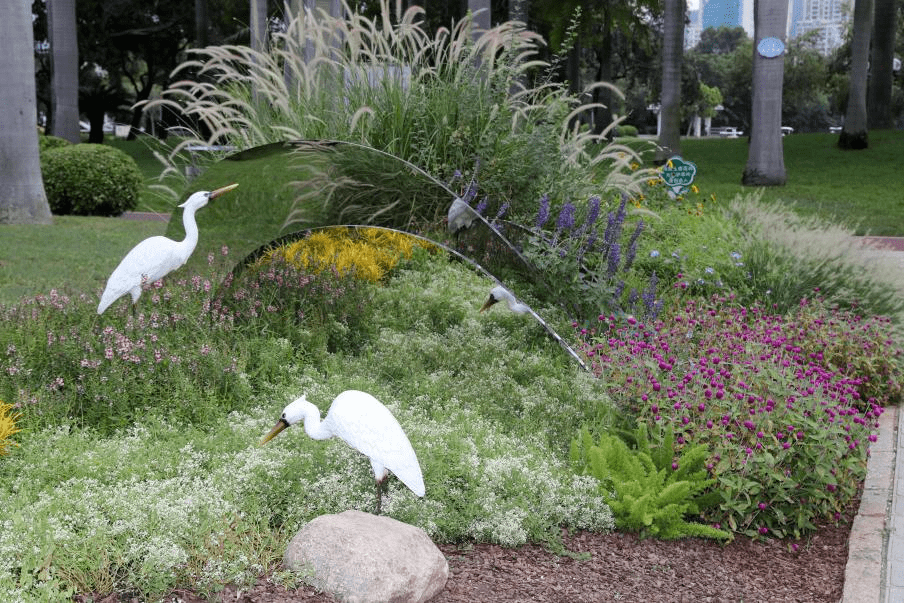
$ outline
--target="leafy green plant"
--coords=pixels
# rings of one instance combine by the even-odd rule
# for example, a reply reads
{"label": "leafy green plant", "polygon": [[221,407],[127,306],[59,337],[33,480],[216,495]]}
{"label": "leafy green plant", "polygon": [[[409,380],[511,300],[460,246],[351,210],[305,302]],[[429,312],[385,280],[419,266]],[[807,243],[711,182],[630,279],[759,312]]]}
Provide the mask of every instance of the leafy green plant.
{"label": "leafy green plant", "polygon": [[636,448],[630,449],[618,435],[602,433],[596,444],[586,426],[571,444],[570,459],[578,473],[588,473],[600,481],[602,490],[614,493],[609,503],[618,528],[638,532],[641,536],[673,539],[691,536],[719,539],[730,539],[730,534],[723,530],[696,522],[686,521],[687,517],[698,517],[703,510],[714,502],[711,496],[704,495],[716,482],[710,478],[704,465],[709,453],[707,445],[688,446],[679,451],[674,450],[672,435],[668,435],[656,446],[652,446],[647,435],[647,427],[641,424],[633,435]]}
{"label": "leafy green plant", "polygon": [[45,189],[52,213],[60,214],[115,216],[133,208],[137,205],[143,177],[134,160],[124,152],[104,145],[80,144],[53,148],[42,154],[41,161]]}

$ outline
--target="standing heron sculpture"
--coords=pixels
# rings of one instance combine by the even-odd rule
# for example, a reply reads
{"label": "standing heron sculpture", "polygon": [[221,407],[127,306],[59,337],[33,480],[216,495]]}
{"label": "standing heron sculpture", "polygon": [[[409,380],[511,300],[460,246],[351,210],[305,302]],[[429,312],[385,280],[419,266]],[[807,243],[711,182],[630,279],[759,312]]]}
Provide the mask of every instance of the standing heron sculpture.
{"label": "standing heron sculpture", "polygon": [[239,184],[232,184],[212,191],[201,191],[193,194],[178,207],[183,207],[183,223],[186,235],[184,239],[178,242],[163,236],[155,236],[143,240],[126,255],[108,279],[97,310],[99,316],[115,301],[127,293],[131,294],[133,311],[142,291],[142,285],[153,283],[185,264],[197,245],[199,234],[195,216],[195,212],[217,197],[236,188]]}

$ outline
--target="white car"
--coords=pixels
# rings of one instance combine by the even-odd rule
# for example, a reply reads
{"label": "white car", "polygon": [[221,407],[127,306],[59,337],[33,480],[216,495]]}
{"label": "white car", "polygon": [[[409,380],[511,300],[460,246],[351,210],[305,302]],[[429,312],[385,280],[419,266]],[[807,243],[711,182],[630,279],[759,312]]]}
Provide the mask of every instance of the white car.
{"label": "white car", "polygon": [[733,127],[723,127],[719,133],[720,136],[726,138],[735,138],[739,137],[743,135],[743,131],[737,129]]}
{"label": "white car", "polygon": [[781,129],[782,136],[785,136],[793,133],[794,131],[795,130],[791,127],[787,126],[782,126]]}

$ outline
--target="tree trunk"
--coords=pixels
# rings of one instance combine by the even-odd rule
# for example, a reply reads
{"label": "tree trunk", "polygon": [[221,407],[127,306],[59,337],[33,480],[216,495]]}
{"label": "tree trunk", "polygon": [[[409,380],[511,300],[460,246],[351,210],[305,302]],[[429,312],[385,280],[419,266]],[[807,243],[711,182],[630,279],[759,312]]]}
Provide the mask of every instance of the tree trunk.
{"label": "tree trunk", "polygon": [[207,0],[194,0],[195,14],[195,46],[202,49],[208,45],[208,33],[209,21]]}
{"label": "tree trunk", "polygon": [[75,0],[47,0],[48,31],[51,49],[52,93],[53,118],[52,123],[52,134],[74,143],[80,143],[78,95],[78,53]]}
{"label": "tree trunk", "polygon": [[[612,50],[613,44],[612,23],[608,13],[604,12],[600,25],[600,43],[597,50],[598,64],[596,82],[612,83]],[[594,134],[600,134],[608,127],[613,120],[613,94],[610,88],[598,87],[593,89],[593,103],[601,103],[605,107],[598,107],[593,110],[594,120]],[[609,137],[614,136],[614,131],[610,131]]]}
{"label": "tree trunk", "polygon": [[513,21],[518,21],[524,23],[527,27],[529,10],[529,0],[509,0],[508,5],[508,20]]}
{"label": "tree trunk", "polygon": [[754,0],[755,34],[753,56],[752,93],[752,117],[748,159],[742,178],[742,184],[749,186],[771,186],[784,185],[786,180],[781,129],[784,52],[775,57],[763,56],[758,50],[759,43],[766,38],[776,38],[786,43],[785,35],[788,6],[787,0]]}
{"label": "tree trunk", "polygon": [[474,29],[473,36],[475,40],[480,37],[483,33],[491,28],[491,4],[489,0],[468,0],[468,10],[474,15],[473,20]]}
{"label": "tree trunk", "polygon": [[681,101],[681,68],[683,56],[685,4],[685,0],[664,0],[663,26],[664,30],[662,54],[661,130],[659,140],[660,149],[657,153],[657,162],[664,162],[671,157],[681,153],[680,141]]}
{"label": "tree trunk", "polygon": [[[268,47],[268,43],[267,36],[268,32],[267,21],[267,0],[251,0],[250,5],[250,18],[249,23],[250,45],[252,50],[263,53],[267,51]],[[254,84],[254,79],[252,76],[252,96],[255,103],[257,103],[259,96],[257,88]]]}
{"label": "tree trunk", "polygon": [[852,56],[848,100],[844,122],[837,146],[846,149],[863,149],[868,147],[868,131],[866,101],[866,90],[869,67],[869,51],[872,23],[873,0],[855,0],[853,22]]}
{"label": "tree trunk", "polygon": [[0,72],[4,78],[4,84],[0,88],[0,121],[3,125],[3,134],[0,138],[0,224],[50,224],[52,219],[41,176],[38,145],[33,36],[30,4],[18,1],[0,3]]}
{"label": "tree trunk", "polygon": [[872,46],[870,62],[870,72],[867,95],[868,105],[868,128],[873,129],[890,129],[894,127],[891,105],[893,78],[893,67],[896,24],[895,0],[875,0],[875,10]]}

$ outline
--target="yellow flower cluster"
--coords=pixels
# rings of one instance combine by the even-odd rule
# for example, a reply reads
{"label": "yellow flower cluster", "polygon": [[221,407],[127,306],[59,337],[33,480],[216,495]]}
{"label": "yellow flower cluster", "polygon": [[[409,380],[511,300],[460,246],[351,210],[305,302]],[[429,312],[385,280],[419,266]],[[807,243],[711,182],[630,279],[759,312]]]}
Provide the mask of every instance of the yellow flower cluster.
{"label": "yellow flower cluster", "polygon": [[350,274],[373,283],[378,282],[403,259],[410,259],[415,248],[419,247],[434,251],[438,248],[425,241],[404,233],[378,228],[366,228],[354,229],[339,227],[316,231],[307,237],[272,250],[262,257],[260,263],[268,263],[277,259],[284,261],[296,268],[316,273],[333,267],[341,277]]}
{"label": "yellow flower cluster", "polygon": [[0,400],[0,456],[8,454],[9,447],[13,445],[18,445],[17,443],[10,440],[11,436],[20,431],[16,426],[16,422],[20,417],[22,413],[12,413],[13,405],[4,403]]}

